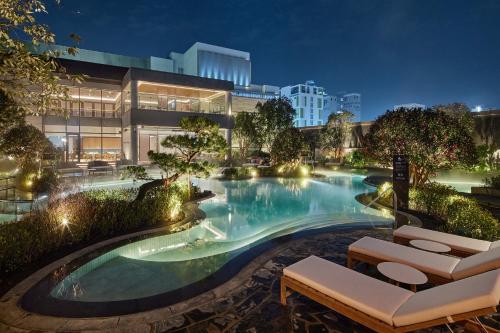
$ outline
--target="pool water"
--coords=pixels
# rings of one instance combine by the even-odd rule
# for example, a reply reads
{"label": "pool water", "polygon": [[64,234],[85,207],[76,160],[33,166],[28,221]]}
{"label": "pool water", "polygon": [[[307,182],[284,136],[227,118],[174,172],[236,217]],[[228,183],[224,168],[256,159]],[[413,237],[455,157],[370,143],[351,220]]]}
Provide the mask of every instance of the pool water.
{"label": "pool water", "polygon": [[200,207],[206,214],[206,218],[193,228],[175,234],[152,237],[122,246],[101,255],[81,266],[55,284],[49,295],[55,299],[85,302],[106,302],[138,299],[168,292],[185,287],[209,277],[236,256],[264,241],[300,231],[348,223],[368,223],[376,225],[386,225],[392,223],[393,219],[358,203],[354,198],[356,194],[366,192],[371,189],[362,182],[363,176],[341,174],[320,180],[310,179],[287,179],[275,178],[240,181],[199,180],[197,185],[204,189],[209,189],[216,193],[216,197],[201,202]]}

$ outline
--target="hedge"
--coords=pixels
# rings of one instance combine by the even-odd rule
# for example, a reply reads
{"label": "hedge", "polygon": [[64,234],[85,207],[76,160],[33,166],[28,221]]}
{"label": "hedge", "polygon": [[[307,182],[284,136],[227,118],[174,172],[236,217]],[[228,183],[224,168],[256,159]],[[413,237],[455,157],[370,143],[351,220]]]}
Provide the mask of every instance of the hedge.
{"label": "hedge", "polygon": [[419,187],[411,188],[409,204],[411,209],[425,213],[434,217],[437,222],[436,229],[445,232],[474,238],[492,241],[497,240],[500,235],[499,224],[493,215],[488,211],[480,206],[476,200],[462,196],[452,187],[437,183],[429,183]]}

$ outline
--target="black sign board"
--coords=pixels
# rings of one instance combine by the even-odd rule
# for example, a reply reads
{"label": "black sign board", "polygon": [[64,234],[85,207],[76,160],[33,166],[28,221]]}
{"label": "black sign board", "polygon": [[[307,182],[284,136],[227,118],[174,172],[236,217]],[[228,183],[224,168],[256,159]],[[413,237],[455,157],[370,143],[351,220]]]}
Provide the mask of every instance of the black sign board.
{"label": "black sign board", "polygon": [[393,158],[393,180],[396,181],[409,182],[409,165],[408,160],[406,155],[394,155]]}

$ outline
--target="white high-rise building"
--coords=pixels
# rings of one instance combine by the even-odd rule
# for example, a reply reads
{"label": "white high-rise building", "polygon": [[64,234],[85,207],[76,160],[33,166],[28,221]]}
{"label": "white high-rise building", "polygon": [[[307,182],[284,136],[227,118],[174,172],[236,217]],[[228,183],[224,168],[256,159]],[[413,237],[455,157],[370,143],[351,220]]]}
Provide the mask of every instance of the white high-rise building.
{"label": "white high-rise building", "polygon": [[353,122],[357,122],[361,121],[361,94],[357,93],[349,93],[345,94],[341,94],[337,96],[338,103],[339,107],[338,106],[338,111],[342,112],[343,111],[347,111],[351,112],[354,116],[353,118]]}
{"label": "white high-rise building", "polygon": [[281,88],[280,92],[282,97],[287,97],[291,102],[296,113],[294,121],[294,125],[297,127],[316,126],[324,124],[324,99],[326,95],[324,88],[316,85],[314,81],[310,80],[306,82],[307,83],[288,86]]}

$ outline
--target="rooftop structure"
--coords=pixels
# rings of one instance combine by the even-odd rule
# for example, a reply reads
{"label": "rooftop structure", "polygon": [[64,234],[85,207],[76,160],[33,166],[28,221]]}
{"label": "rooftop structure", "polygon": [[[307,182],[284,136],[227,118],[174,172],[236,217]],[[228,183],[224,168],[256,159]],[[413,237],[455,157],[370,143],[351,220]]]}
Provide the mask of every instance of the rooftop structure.
{"label": "rooftop structure", "polygon": [[396,110],[401,108],[412,109],[426,109],[426,105],[417,103],[406,103],[404,104],[394,105],[393,110]]}

